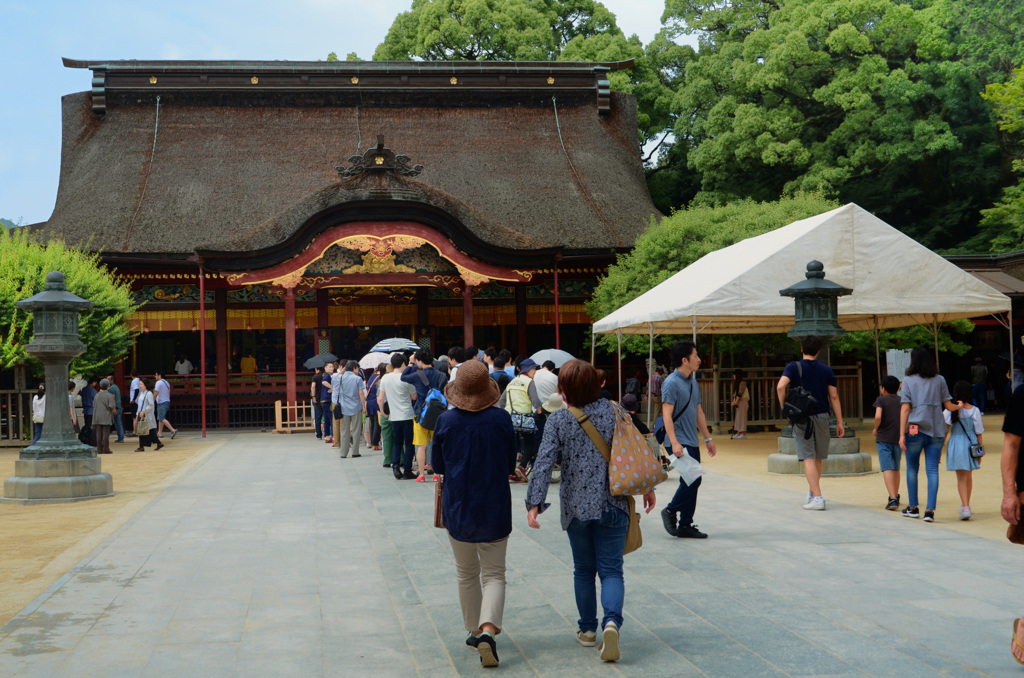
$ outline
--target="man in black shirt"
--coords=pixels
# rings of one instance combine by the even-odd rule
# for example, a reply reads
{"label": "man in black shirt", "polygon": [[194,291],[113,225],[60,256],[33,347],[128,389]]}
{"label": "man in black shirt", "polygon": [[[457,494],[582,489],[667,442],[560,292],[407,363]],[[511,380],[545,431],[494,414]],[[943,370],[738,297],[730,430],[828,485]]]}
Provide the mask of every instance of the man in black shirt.
{"label": "man in black shirt", "polygon": [[322,413],[320,400],[319,396],[321,387],[322,375],[320,367],[316,367],[311,381],[310,392],[315,428],[316,439],[322,439]]}
{"label": "man in black shirt", "polygon": [[[1003,486],[1003,497],[1001,512],[1004,519],[1012,525],[1017,525],[1021,519],[1021,506],[1018,493],[1024,490],[1024,465],[1020,464],[1021,441],[1024,436],[1024,387],[1014,391],[1010,399],[1003,423],[1004,441],[1001,459],[1001,467]],[[1013,655],[1019,663],[1024,664],[1024,632],[1018,619],[1014,627],[1014,635],[1011,645]]]}

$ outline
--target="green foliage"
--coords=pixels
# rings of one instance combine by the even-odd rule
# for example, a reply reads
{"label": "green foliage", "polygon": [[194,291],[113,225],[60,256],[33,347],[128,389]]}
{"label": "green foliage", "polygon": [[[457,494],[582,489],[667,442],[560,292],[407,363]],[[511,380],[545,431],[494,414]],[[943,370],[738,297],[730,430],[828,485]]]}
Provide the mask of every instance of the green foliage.
{"label": "green foliage", "polygon": [[[920,325],[908,327],[883,330],[879,331],[879,351],[883,360],[885,352],[891,348],[908,350],[918,346],[932,349],[935,344],[935,338],[930,327]],[[872,331],[851,332],[832,344],[832,350],[845,353],[856,360],[875,360],[875,339]],[[960,357],[972,349],[969,345],[957,340],[956,335],[968,335],[974,330],[974,324],[969,320],[963,319],[939,325],[938,338],[939,352],[952,352]]]}
{"label": "green foliage", "polygon": [[94,309],[80,316],[79,336],[89,349],[71,363],[72,374],[87,375],[109,372],[130,347],[132,336],[127,327],[127,317],[138,308],[132,302],[128,285],[116,280],[95,254],[89,254],[65,246],[63,242],[53,240],[46,244],[38,244],[31,239],[26,228],[18,231],[0,231],[0,369],[7,369],[16,365],[29,364],[37,371],[41,371],[41,364],[24,350],[32,336],[32,317],[15,306],[16,302],[43,291],[46,274],[57,269],[65,274],[68,291],[95,303]]}
{"label": "green foliage", "polygon": [[740,197],[766,201],[795,190],[819,191],[842,202],[856,202],[933,248],[956,245],[975,234],[978,210],[993,199],[1001,177],[998,141],[985,105],[976,95],[982,85],[971,69],[956,60],[956,47],[949,41],[953,23],[948,3],[904,3],[891,0],[791,0],[785,3],[750,0],[726,3],[668,0],[665,18],[672,30],[700,33],[700,56],[687,68],[685,84],[677,91],[675,136],[690,143],[689,163],[703,178],[699,204],[720,204]]}
{"label": "green foliage", "polygon": [[[652,223],[637,240],[632,251],[619,257],[606,276],[600,280],[587,307],[588,314],[595,319],[602,318],[659,284],[709,252],[729,246],[744,239],[770,231],[795,221],[835,209],[839,204],[814,194],[799,194],[770,202],[741,201],[718,207],[696,206],[676,212],[657,223]],[[635,337],[623,342],[631,353],[646,354],[648,347],[647,338]],[[600,342],[606,350],[614,350],[615,337],[606,337]],[[661,341],[671,343],[668,337]]]}
{"label": "green foliage", "polygon": [[[982,96],[992,104],[998,119],[1000,129],[1013,141],[1016,152],[1012,159],[1012,169],[1019,173],[1024,171],[1024,163],[1021,159],[1020,140],[1024,132],[1024,66],[1015,70],[1006,82],[989,84]],[[995,234],[992,240],[992,250],[997,251],[1007,251],[1024,247],[1024,177],[1015,184],[1006,188],[998,202],[991,208],[982,210],[982,226],[988,232]]]}

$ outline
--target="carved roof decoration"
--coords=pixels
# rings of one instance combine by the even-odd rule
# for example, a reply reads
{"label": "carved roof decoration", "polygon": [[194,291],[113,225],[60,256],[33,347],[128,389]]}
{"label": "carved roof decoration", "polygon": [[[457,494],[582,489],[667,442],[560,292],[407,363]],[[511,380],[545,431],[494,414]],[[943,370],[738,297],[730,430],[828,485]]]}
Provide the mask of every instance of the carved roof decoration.
{"label": "carved roof decoration", "polygon": [[350,166],[339,165],[335,169],[342,178],[349,178],[365,172],[390,172],[410,177],[414,177],[420,174],[424,167],[420,164],[412,165],[409,156],[397,154],[384,146],[384,134],[377,134],[377,146],[369,148],[361,155],[352,155],[349,159]]}

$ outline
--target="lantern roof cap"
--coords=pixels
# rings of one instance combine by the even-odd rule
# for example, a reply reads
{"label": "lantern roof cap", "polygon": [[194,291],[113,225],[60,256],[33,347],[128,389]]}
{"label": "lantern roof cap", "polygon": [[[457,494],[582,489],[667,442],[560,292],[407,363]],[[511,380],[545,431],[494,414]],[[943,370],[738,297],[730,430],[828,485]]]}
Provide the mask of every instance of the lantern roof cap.
{"label": "lantern roof cap", "polygon": [[838,297],[852,294],[853,290],[825,279],[824,266],[820,261],[813,260],[807,264],[806,279],[779,291],[779,295],[791,297]]}
{"label": "lantern roof cap", "polygon": [[59,271],[53,271],[46,275],[46,283],[43,291],[26,299],[17,302],[18,308],[28,311],[45,310],[67,310],[88,311],[94,307],[94,303],[67,291],[64,274]]}

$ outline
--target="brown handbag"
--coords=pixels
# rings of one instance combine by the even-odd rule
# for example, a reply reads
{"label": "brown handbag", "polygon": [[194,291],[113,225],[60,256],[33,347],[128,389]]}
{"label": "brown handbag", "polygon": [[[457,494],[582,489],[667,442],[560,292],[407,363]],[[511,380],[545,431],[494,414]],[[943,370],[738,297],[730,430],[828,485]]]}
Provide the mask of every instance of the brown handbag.
{"label": "brown handbag", "polygon": [[[640,525],[640,515],[635,508],[635,500],[633,496],[626,495],[629,517],[629,524],[625,542],[624,555],[639,549],[643,543]],[[610,448],[589,418],[581,409],[573,407],[569,408],[600,453],[605,458],[606,462],[610,462]]]}
{"label": "brown handbag", "polygon": [[[1024,545],[1024,520],[1022,520],[1016,525],[1009,525],[1007,531],[1007,538],[1012,543],[1020,545]],[[1024,518],[1024,491],[1018,494],[1018,499],[1022,506],[1021,510],[1022,518]]]}
{"label": "brown handbag", "polygon": [[[439,479],[435,484],[434,511],[434,527],[444,529],[443,514],[442,497],[443,479]],[[435,476],[439,478],[441,476]]]}

